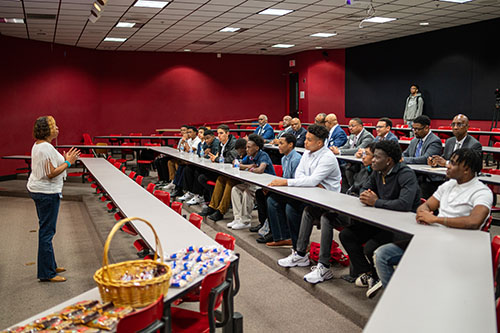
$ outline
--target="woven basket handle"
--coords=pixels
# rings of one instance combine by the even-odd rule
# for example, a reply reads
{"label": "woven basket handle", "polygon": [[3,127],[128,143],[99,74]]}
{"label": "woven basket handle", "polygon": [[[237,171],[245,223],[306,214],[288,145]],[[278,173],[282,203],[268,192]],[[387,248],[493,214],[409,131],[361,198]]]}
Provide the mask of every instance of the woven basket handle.
{"label": "woven basket handle", "polygon": [[[108,256],[108,252],[111,241],[115,233],[125,224],[134,220],[138,220],[143,222],[147,224],[151,229],[155,237],[155,246],[154,261],[156,261],[158,256],[158,250],[159,250],[161,262],[164,263],[163,252],[162,247],[158,236],[153,226],[147,220],[137,217],[132,217],[128,218],[125,218],[117,222],[109,233],[105,243],[103,257],[103,269],[106,273],[108,280],[111,281],[111,277],[108,266],[109,265]],[[104,279],[104,273],[103,276]]]}

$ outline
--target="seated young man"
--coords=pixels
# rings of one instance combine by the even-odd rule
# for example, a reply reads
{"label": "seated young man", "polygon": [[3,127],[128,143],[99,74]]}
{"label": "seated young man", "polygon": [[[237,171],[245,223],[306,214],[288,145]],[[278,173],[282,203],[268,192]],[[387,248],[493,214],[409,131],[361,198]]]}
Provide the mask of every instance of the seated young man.
{"label": "seated young man", "polygon": [[[192,126],[188,126],[187,135],[187,139],[182,139],[180,140],[178,149],[182,151],[195,153],[198,148],[198,145],[201,141],[198,135],[198,131],[196,127]],[[184,194],[182,187],[182,183],[184,168],[186,164],[180,162],[176,160],[171,160],[168,162],[169,168],[169,174],[171,169],[175,169],[175,174],[174,178],[173,183],[175,187],[171,195],[172,197],[181,196]]]}
{"label": "seated young man", "polygon": [[[339,166],[336,158],[326,146],[325,142],[328,137],[329,132],[325,127],[318,125],[310,125],[307,130],[305,145],[306,150],[303,155],[296,170],[294,179],[276,179],[269,184],[269,186],[319,187],[329,191],[340,192],[340,186],[341,176]],[[286,212],[286,219],[290,232],[293,247],[291,255],[278,261],[278,264],[283,267],[305,266],[309,265],[309,260],[306,254],[306,247],[302,247],[298,242],[301,226],[301,218],[305,203],[279,195],[273,193],[268,199],[268,209],[271,216],[271,210],[279,212]],[[327,191],[324,195],[328,195]]]}
{"label": "seated young man", "polygon": [[[404,163],[400,163],[402,154],[398,143],[392,140],[383,140],[376,143],[372,163],[373,172],[360,190],[360,201],[365,205],[399,211],[415,211],[420,201],[420,193],[415,172]],[[372,297],[378,289],[378,277],[375,270],[372,258],[374,252],[379,246],[393,241],[395,237],[408,237],[401,234],[388,231],[366,223],[355,221],[352,225],[345,228],[340,232],[340,240],[349,256],[354,274],[359,276],[356,280],[356,285],[360,287],[368,287],[367,297]]]}
{"label": "seated young man", "polygon": [[[286,223],[285,210],[277,211],[273,208],[269,209],[267,202],[270,193],[266,190],[262,189],[256,192],[257,205],[259,216],[260,228],[264,223],[267,218],[269,222],[270,231],[267,236],[257,238],[256,241],[260,243],[264,243],[271,247],[291,246],[290,233]],[[279,143],[278,147],[280,154],[282,154],[281,162],[283,173],[282,178],[289,179],[294,178],[296,169],[302,156],[295,149],[296,137],[291,133],[285,133],[278,139]]]}
{"label": "seated young man", "polygon": [[[450,179],[439,186],[436,192],[424,203],[418,207],[416,217],[417,222],[425,224],[432,224],[442,227],[465,229],[481,229],[488,220],[493,202],[493,196],[491,190],[476,177],[482,167],[482,156],[471,148],[463,148],[453,152],[447,166],[446,176]],[[409,242],[387,244],[378,248],[375,252],[375,258],[376,268],[384,289],[388,284],[394,271],[394,266],[398,264]],[[435,210],[439,210],[439,215],[434,215]]]}
{"label": "seated young man", "polygon": [[[236,180],[223,176],[218,176],[212,195],[209,206],[203,208],[199,215],[205,216],[214,221],[218,221],[223,219],[225,214],[229,209],[231,202],[231,192],[232,188],[237,182]],[[234,148],[232,151],[228,151],[225,158],[226,163],[232,163],[235,157],[242,159],[246,154],[246,147],[247,141],[243,138],[235,140]]]}
{"label": "seated young man", "polygon": [[[346,216],[340,215],[335,212],[311,206],[307,206],[303,212],[299,237],[300,248],[304,248],[308,246],[313,226],[320,224],[321,228],[321,235],[319,261],[312,271],[304,276],[304,280],[310,283],[315,284],[333,278],[333,274],[330,269],[331,247],[333,239],[333,228],[345,227],[351,224],[351,219]],[[362,159],[362,166],[358,172],[353,177],[353,185],[348,189],[347,194],[358,197],[361,189],[372,173],[372,168],[371,168],[375,143],[372,142],[365,147]]]}
{"label": "seated young man", "polygon": [[[158,184],[160,186],[168,186],[173,179],[175,175],[175,169],[172,175],[168,168],[168,162],[171,158],[166,155],[161,155],[157,157],[153,163],[158,173],[158,179],[159,177]],[[187,134],[187,125],[181,125],[180,129],[180,133],[181,141]],[[174,187],[173,183],[172,185],[166,189],[170,189]]]}
{"label": "seated young man", "polygon": [[[243,183],[233,186],[231,194],[231,199],[233,210],[234,220],[226,225],[235,230],[249,228],[251,223],[251,215],[254,205],[255,193],[257,189],[257,186],[247,183]],[[265,173],[275,175],[273,164],[268,154],[262,150],[264,145],[264,139],[259,135],[255,134],[251,134],[248,138],[246,149],[247,156],[242,161],[240,165],[240,169],[259,174]]]}

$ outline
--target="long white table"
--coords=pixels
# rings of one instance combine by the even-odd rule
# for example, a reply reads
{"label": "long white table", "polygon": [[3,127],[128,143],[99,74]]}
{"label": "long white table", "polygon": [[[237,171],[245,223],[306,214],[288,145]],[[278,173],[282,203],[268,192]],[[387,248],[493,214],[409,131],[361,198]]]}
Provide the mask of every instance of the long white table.
{"label": "long white table", "polygon": [[319,188],[270,187],[266,185],[277,176],[265,175],[236,170],[229,165],[220,165],[187,153],[181,153],[175,149],[163,147],[151,147],[156,151],[242,181],[252,183],[278,193],[321,207],[337,211],[383,228],[412,234],[413,238],[388,287],[382,296],[364,330],[370,332],[496,332],[495,306],[490,238],[488,233],[474,230],[462,230],[417,224],[414,213],[392,211],[363,205],[357,198]]}

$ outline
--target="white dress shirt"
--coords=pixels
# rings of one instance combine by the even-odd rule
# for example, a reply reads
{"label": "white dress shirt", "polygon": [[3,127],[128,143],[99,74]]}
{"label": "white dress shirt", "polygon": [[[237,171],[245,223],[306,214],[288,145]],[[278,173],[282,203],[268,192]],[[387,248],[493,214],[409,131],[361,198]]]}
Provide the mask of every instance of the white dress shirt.
{"label": "white dress shirt", "polygon": [[308,150],[305,151],[296,170],[294,179],[288,179],[288,186],[301,187],[314,187],[320,184],[326,189],[331,191],[340,192],[341,172],[336,158],[326,146],[323,146],[322,148],[312,153]]}

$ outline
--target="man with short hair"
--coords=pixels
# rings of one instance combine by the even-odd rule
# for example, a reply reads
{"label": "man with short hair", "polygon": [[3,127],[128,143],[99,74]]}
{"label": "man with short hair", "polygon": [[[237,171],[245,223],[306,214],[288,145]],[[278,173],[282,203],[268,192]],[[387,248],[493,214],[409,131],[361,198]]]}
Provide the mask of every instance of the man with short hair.
{"label": "man with short hair", "polygon": [[350,134],[345,144],[339,147],[335,146],[329,148],[337,155],[354,155],[360,148],[364,148],[374,140],[374,136],[364,128],[362,120],[359,118],[352,118],[349,122],[349,128]]}
{"label": "man with short hair", "polygon": [[292,119],[292,117],[288,115],[285,115],[283,118],[283,129],[277,134],[275,139],[271,142],[275,145],[277,145],[279,144],[279,140],[284,134],[289,132],[292,131],[291,123]]}
{"label": "man with short hair", "polygon": [[445,145],[442,156],[436,155],[429,157],[427,163],[432,166],[437,166],[444,167],[454,151],[463,148],[470,148],[481,154],[482,152],[482,146],[480,142],[470,135],[468,133],[469,125],[469,121],[468,117],[462,114],[458,114],[458,115],[454,117],[451,124],[452,130],[454,136],[447,139]]}
{"label": "man with short hair", "polygon": [[[231,194],[231,199],[233,210],[234,220],[226,225],[234,230],[249,228],[251,223],[251,215],[254,205],[255,193],[257,189],[257,186],[249,183],[243,183],[233,186]],[[252,133],[248,138],[246,149],[247,156],[242,161],[240,165],[240,170],[245,170],[254,173],[260,174],[265,173],[275,175],[273,164],[268,154],[262,150],[264,145],[264,139],[260,136]]]}
{"label": "man with short hair", "polygon": [[[169,168],[169,172],[176,169],[173,184],[176,186],[171,194],[172,197],[183,196],[184,194],[182,187],[183,174],[186,163],[175,160],[169,160],[168,164]],[[201,141],[198,135],[198,129],[193,126],[188,126],[187,134],[186,138],[182,139],[179,143],[178,149],[185,152],[190,153],[196,153],[198,145]],[[180,197],[179,200],[182,201],[186,199],[186,197]]]}
{"label": "man with short hair", "polygon": [[[271,200],[271,195],[266,195],[262,204],[258,202],[258,206],[265,206],[266,210],[266,216],[268,219],[271,232],[265,237],[259,237],[256,241],[260,243],[266,243],[267,246],[272,247],[276,247],[291,246],[290,234],[286,219],[286,205],[266,204]],[[302,155],[295,150],[296,139],[294,135],[290,133],[285,133],[279,140],[279,151],[282,155],[281,162],[283,173],[282,178],[291,179],[295,177],[295,172],[297,167],[300,162]]]}
{"label": "man with short hair", "polygon": [[[406,164],[400,162],[402,153],[398,143],[391,140],[383,140],[376,143],[372,163],[373,172],[360,191],[360,202],[368,206],[399,211],[415,211],[420,201],[420,195],[416,175]],[[352,225],[343,229],[340,234],[340,239],[349,256],[354,274],[358,276],[355,284],[360,287],[368,287],[366,297],[372,297],[380,287],[379,280],[375,270],[372,258],[374,252],[379,246],[393,241],[394,237],[408,237],[361,222],[357,222]]]}
{"label": "man with short hair", "polygon": [[[318,125],[310,125],[306,136],[305,147],[306,149],[295,172],[295,179],[277,179],[271,182],[269,186],[317,187],[323,188],[329,191],[340,192],[341,175],[338,163],[334,154],[325,146],[325,142],[328,137],[328,131],[325,127]],[[309,259],[306,252],[307,248],[307,244],[299,243],[298,241],[301,230],[301,222],[302,211],[305,206],[304,203],[288,199],[281,196],[271,196],[274,202],[268,201],[268,206],[277,205],[276,209],[282,210],[285,204],[286,215],[288,226],[290,230],[293,247],[291,255],[278,261],[278,264],[283,267],[305,266],[309,266]]]}
{"label": "man with short hair", "polygon": [[327,143],[326,143],[328,148],[335,147],[339,147],[344,145],[347,141],[347,136],[345,132],[339,125],[335,114],[331,113],[326,116],[325,121],[325,125],[328,131],[329,131],[329,135]]}
{"label": "man with short hair", "polygon": [[261,114],[258,119],[259,126],[255,129],[254,134],[260,135],[263,139],[269,141],[269,140],[273,140],[274,136],[274,130],[271,125],[268,124],[268,119],[266,115],[262,114]]}
{"label": "man with short hair", "polygon": [[411,127],[413,123],[416,118],[422,115],[423,111],[424,101],[419,90],[418,85],[412,84],[410,88],[410,94],[406,100],[404,113],[403,118],[406,124],[407,124]]}
{"label": "man with short hair", "polygon": [[[433,195],[424,203],[418,207],[416,217],[417,223],[431,224],[443,227],[463,229],[481,229],[488,220],[493,202],[492,191],[476,177],[482,168],[482,156],[471,148],[462,148],[452,153],[447,166],[446,176],[450,179],[441,185]],[[387,244],[378,248],[375,252],[375,262],[377,271],[384,289],[388,284],[394,271],[394,266],[398,264],[409,242]],[[433,213],[439,211],[438,216]]]}
{"label": "man with short hair", "polygon": [[315,116],[314,123],[316,125],[325,126],[325,119],[327,115],[325,114],[327,113],[320,113]]}
{"label": "man with short hair", "polygon": [[377,135],[374,140],[376,142],[384,140],[392,140],[396,142],[400,142],[399,141],[396,135],[391,132],[392,126],[392,122],[389,118],[385,117],[379,119],[377,123],[376,128]]}
{"label": "man with short hair", "polygon": [[296,141],[296,147],[304,147],[304,143],[306,138],[307,130],[301,126],[301,121],[297,118],[293,118],[291,121],[291,125],[292,129],[291,134],[295,135]]}
{"label": "man with short hair", "polygon": [[430,125],[431,121],[429,117],[425,115],[421,115],[413,120],[412,130],[415,134],[415,138],[411,140],[409,146],[403,153],[403,159],[406,164],[426,164],[428,157],[435,155],[440,155],[442,150],[442,143],[438,136],[433,133],[430,129]]}
{"label": "man with short hair", "polygon": [[[165,155],[162,155],[155,160],[154,164],[158,172],[159,182],[160,180],[160,186],[165,186],[169,189],[174,188],[175,185],[172,182],[175,176],[175,169],[171,174],[168,166],[168,162],[171,158]],[[180,135],[181,141],[187,134],[187,125],[180,125]]]}

